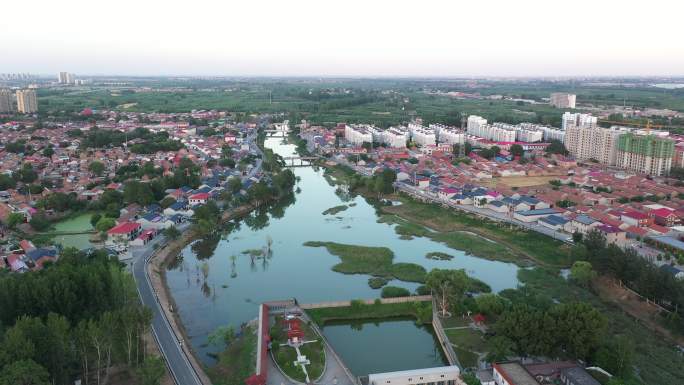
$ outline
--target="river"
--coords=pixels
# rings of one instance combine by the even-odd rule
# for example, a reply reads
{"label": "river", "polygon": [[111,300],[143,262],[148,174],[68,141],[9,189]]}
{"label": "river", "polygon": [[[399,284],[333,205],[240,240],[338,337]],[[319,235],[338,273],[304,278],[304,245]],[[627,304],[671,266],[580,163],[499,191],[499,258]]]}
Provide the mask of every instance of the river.
{"label": "river", "polygon": [[[207,335],[218,327],[228,324],[237,325],[255,318],[258,314],[258,304],[265,301],[296,297],[301,303],[380,297],[380,290],[368,287],[368,275],[347,275],[334,272],[330,268],[339,262],[339,258],[328,253],[325,248],[306,247],[301,244],[307,241],[332,241],[351,244],[388,247],[395,252],[395,262],[414,262],[427,268],[463,268],[471,275],[487,283],[496,291],[517,287],[517,265],[478,258],[426,238],[403,240],[395,233],[393,224],[378,223],[375,208],[362,197],[345,198],[344,194],[336,194],[336,187],[330,185],[323,175],[323,170],[310,167],[294,168],[295,175],[300,178],[294,202],[286,207],[278,207],[268,212],[255,213],[242,221],[239,226],[223,233],[220,238],[196,241],[183,249],[177,259],[167,270],[167,283],[177,305],[179,314],[195,349],[202,360],[209,364],[213,362],[206,353],[216,349],[206,346]],[[295,147],[275,138],[268,138],[265,145],[281,155],[288,156],[293,154]],[[251,258],[242,251],[263,248],[270,237],[273,242],[271,255],[267,258]],[[449,261],[428,260],[424,254],[433,251],[448,253],[456,257]],[[322,211],[335,206],[351,203],[356,205],[334,215],[323,215]],[[395,281],[389,284],[404,287],[413,291],[419,284]],[[414,327],[417,333],[426,333],[422,329]]]}

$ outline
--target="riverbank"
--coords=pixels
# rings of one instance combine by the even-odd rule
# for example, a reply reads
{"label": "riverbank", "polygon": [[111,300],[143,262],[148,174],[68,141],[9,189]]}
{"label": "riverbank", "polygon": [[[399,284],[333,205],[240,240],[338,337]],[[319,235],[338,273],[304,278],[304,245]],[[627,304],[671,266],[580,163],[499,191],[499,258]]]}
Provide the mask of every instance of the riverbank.
{"label": "riverbank", "polygon": [[[192,365],[198,374],[202,383],[207,385],[213,383],[207,374],[207,369],[199,360],[197,353],[189,342],[190,338],[177,311],[177,306],[166,281],[166,266],[188,245],[197,239],[196,233],[190,228],[182,233],[180,237],[167,243],[167,244],[152,255],[147,266],[147,273],[150,278],[153,289],[170,324],[173,331],[183,342],[181,346]],[[239,218],[251,212],[255,207],[251,205],[245,205],[231,211],[226,211],[222,214],[220,222],[223,223],[236,218]]]}
{"label": "riverbank", "polygon": [[[395,215],[405,220],[433,229],[442,234],[434,234],[416,231],[415,228],[406,227],[401,229],[408,232],[414,231],[417,236],[428,236],[445,243],[453,248],[469,250],[476,256],[509,262],[513,262],[521,266],[529,266],[531,261],[539,265],[563,268],[568,267],[572,264],[571,247],[561,242],[541,234],[531,231],[527,231],[508,224],[479,218],[473,215],[460,212],[433,204],[419,202],[404,195],[399,195],[393,198],[400,201],[401,205],[381,206],[380,210],[386,214]],[[464,232],[468,231],[486,239],[474,240],[475,236]],[[494,241],[503,248],[491,244],[488,240]]]}
{"label": "riverbank", "polygon": [[332,303],[330,307],[322,307],[305,309],[306,312],[313,321],[322,327],[328,322],[339,321],[362,320],[382,319],[402,317],[413,317],[417,322],[427,324],[431,322],[432,318],[432,305],[430,296],[421,296],[419,297],[408,297],[388,299],[379,299],[372,301],[367,301],[357,300],[349,301],[347,306],[336,306]]}
{"label": "riverbank", "polygon": [[[375,204],[382,215],[379,221],[396,225],[395,230],[404,239],[415,237],[427,237],[455,249],[463,250],[479,258],[514,263],[521,267],[528,267],[538,265],[561,268],[568,268],[573,262],[569,245],[533,231],[528,231],[513,225],[479,217],[435,204],[420,202],[404,194],[393,193],[383,197],[387,200],[401,203],[390,205]],[[327,180],[339,185],[348,184],[352,178],[357,176],[353,169],[343,165],[329,165],[321,162],[320,165],[326,169]],[[363,187],[354,191],[370,201],[377,202],[377,194],[368,192]]]}

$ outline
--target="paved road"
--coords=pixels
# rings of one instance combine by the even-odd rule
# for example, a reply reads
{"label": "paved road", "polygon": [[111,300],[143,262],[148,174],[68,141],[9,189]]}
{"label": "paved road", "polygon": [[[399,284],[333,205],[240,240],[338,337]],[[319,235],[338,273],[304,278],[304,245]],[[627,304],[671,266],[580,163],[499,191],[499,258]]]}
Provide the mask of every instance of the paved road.
{"label": "paved road", "polygon": [[[129,265],[133,274],[142,303],[153,311],[152,330],[160,350],[165,358],[169,369],[176,384],[181,385],[203,385],[179,343],[180,336],[176,336],[170,325],[153,289],[150,281],[146,273],[146,267],[149,258],[155,250],[155,245],[164,246],[168,240],[161,234],[153,241],[144,246],[131,248],[132,260]],[[254,176],[261,171],[262,159],[258,158],[255,166],[242,180]],[[263,156],[262,152],[255,143],[256,133],[247,137],[250,147]],[[190,228],[190,223],[185,223],[178,226],[179,231],[184,232]]]}
{"label": "paved road", "polygon": [[166,240],[163,236],[159,236],[156,241],[145,246],[132,249],[133,259],[132,271],[135,279],[140,297],[143,304],[153,311],[152,329],[158,343],[160,350],[166,359],[169,369],[176,383],[180,385],[202,385],[187,357],[179,345],[178,339],[170,326],[156,297],[146,273],[147,260],[152,253],[154,243],[165,244]]}

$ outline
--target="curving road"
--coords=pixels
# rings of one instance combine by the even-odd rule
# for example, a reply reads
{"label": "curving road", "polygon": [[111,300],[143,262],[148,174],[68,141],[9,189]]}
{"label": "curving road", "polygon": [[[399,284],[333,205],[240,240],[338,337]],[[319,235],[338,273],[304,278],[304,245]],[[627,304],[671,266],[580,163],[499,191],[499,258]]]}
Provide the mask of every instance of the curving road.
{"label": "curving road", "polygon": [[[180,344],[180,337],[175,334],[158,300],[147,273],[147,264],[154,251],[154,245],[158,244],[161,249],[168,241],[165,236],[159,235],[155,240],[144,246],[131,248],[133,259],[131,268],[142,303],[152,310],[153,316],[151,327],[153,334],[175,383],[179,385],[204,385],[189,360]],[[242,180],[255,176],[261,171],[262,159],[258,158],[255,165]],[[259,155],[263,156],[261,149],[255,144],[256,131],[246,138],[251,148],[255,150]],[[186,231],[190,226],[188,222],[177,227],[182,232]]]}
{"label": "curving road", "polygon": [[[153,289],[150,280],[146,273],[147,262],[153,251],[152,243],[142,247],[132,249],[134,259],[132,270],[140,297],[143,304],[152,310],[153,315],[152,324],[152,331],[161,352],[166,361],[167,365],[175,383],[181,385],[203,385],[179,343],[179,339],[172,330]],[[166,240],[163,236],[159,236],[156,243],[165,244]]]}

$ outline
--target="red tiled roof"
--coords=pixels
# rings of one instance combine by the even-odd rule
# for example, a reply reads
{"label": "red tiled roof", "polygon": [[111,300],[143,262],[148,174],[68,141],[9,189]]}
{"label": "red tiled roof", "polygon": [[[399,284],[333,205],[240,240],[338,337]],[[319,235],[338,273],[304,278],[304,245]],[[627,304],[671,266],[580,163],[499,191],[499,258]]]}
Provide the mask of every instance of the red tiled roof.
{"label": "red tiled roof", "polygon": [[133,222],[124,222],[108,230],[108,234],[127,234],[132,232],[136,230],[141,226],[139,223]]}
{"label": "red tiled roof", "polygon": [[198,194],[191,195],[189,198],[189,199],[196,200],[204,200],[209,199],[210,195],[207,193],[196,193]]}

